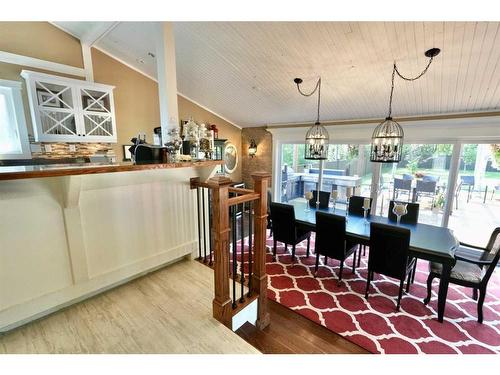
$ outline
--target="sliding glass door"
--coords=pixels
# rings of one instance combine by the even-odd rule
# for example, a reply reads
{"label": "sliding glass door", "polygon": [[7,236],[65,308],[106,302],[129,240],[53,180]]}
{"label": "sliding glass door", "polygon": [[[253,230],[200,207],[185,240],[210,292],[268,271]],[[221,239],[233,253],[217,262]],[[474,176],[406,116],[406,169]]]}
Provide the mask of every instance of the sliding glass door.
{"label": "sliding glass door", "polygon": [[419,222],[440,226],[442,222],[447,194],[448,178],[453,148],[453,144],[407,144],[403,145],[402,160],[396,164],[383,164],[381,169],[376,212],[380,215],[387,216],[390,199],[406,202],[414,202],[420,204]]}
{"label": "sliding glass door", "polygon": [[[428,144],[404,144],[401,163],[393,164],[379,164],[369,162],[369,145],[357,144],[334,144],[329,147],[328,159],[324,161],[323,192],[337,190],[339,209],[345,201],[346,190],[351,187],[355,195],[376,197],[375,214],[387,217],[390,199],[406,202],[415,202],[420,205],[419,222],[438,226],[445,225],[453,229],[459,240],[478,245],[485,245],[492,230],[500,224],[500,144]],[[281,151],[280,195],[273,200],[284,202],[304,199],[305,192],[317,190],[320,163],[304,159],[304,144],[282,144]],[[456,176],[456,181],[449,190],[450,179]]]}
{"label": "sliding glass door", "polygon": [[[372,165],[369,161],[369,145],[338,144],[329,146],[328,158],[324,162],[324,169],[322,190],[330,192],[337,189],[339,203],[345,202],[347,189],[352,189],[353,194],[369,197],[371,192]],[[317,189],[319,174],[319,161],[304,160],[304,144],[283,144],[281,150],[280,201],[287,202],[297,199],[303,199],[305,193]]]}
{"label": "sliding glass door", "polygon": [[500,226],[500,144],[463,144],[455,190],[453,194],[453,204],[450,215],[448,227],[453,229],[460,241],[481,246],[485,246],[493,229]]}

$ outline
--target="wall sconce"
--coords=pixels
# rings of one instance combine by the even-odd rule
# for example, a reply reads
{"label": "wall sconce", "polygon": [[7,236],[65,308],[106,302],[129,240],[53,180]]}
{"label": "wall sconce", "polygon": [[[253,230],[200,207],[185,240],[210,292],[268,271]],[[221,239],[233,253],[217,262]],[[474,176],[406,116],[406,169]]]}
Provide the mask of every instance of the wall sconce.
{"label": "wall sconce", "polygon": [[253,138],[250,142],[249,151],[249,156],[253,158],[256,154],[257,150],[257,145],[254,139]]}

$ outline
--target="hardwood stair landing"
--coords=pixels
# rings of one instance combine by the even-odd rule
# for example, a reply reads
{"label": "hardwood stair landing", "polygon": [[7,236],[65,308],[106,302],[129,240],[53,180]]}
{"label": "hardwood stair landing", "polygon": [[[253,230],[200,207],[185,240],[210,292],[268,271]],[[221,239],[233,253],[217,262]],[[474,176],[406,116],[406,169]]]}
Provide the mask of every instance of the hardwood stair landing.
{"label": "hardwood stair landing", "polygon": [[238,335],[261,352],[267,354],[370,354],[366,350],[351,342],[345,339],[339,335],[287,308],[272,300],[268,300],[268,307],[271,320],[271,324],[262,331],[258,329],[250,323],[246,323],[236,331]]}

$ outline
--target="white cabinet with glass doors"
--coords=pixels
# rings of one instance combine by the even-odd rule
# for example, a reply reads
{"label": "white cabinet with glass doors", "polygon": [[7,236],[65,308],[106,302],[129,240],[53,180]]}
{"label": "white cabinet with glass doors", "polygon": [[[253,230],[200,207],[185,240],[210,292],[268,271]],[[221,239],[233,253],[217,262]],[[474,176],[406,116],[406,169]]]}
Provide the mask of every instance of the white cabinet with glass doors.
{"label": "white cabinet with glass doors", "polygon": [[35,141],[40,142],[103,142],[112,143],[117,141],[114,109],[113,92],[114,86],[61,77],[47,74],[23,70],[21,74],[26,81],[27,88],[34,133]]}

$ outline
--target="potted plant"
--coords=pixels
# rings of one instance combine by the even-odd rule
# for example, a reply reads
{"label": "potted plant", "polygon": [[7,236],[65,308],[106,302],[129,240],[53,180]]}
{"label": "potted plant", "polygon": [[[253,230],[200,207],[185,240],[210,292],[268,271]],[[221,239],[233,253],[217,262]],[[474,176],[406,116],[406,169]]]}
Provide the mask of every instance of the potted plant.
{"label": "potted plant", "polygon": [[439,211],[443,210],[445,202],[444,194],[441,192],[439,192],[436,197],[433,203],[432,208],[433,213],[439,213]]}

